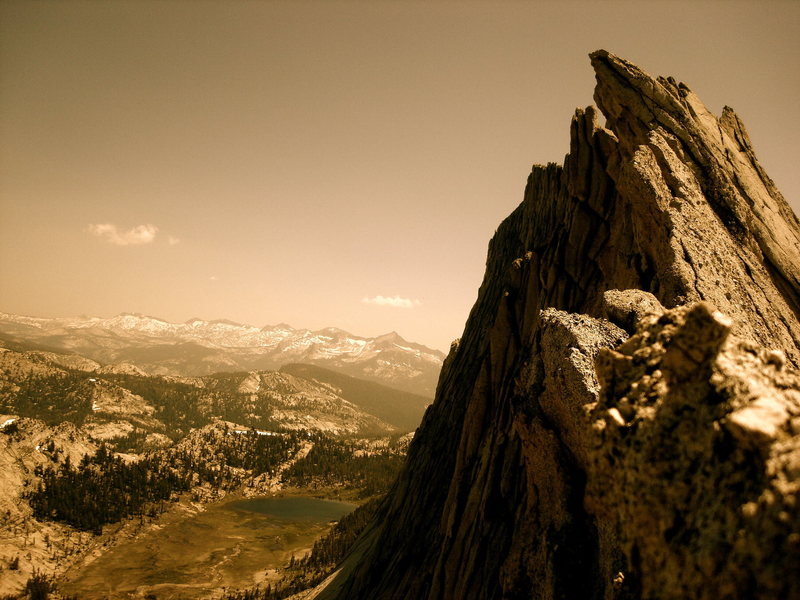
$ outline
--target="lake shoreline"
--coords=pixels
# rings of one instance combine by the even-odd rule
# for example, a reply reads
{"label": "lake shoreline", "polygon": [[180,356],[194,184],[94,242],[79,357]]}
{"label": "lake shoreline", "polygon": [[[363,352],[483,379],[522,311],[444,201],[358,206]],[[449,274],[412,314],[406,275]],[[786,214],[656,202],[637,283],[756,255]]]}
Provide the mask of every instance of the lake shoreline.
{"label": "lake shoreline", "polygon": [[[329,531],[335,521],[357,507],[355,503],[298,493],[301,490],[282,490],[282,493],[251,497],[238,493],[231,493],[212,503],[192,503],[185,498],[148,527],[98,552],[90,560],[71,568],[59,586],[65,593],[74,594],[84,600],[143,598],[149,592],[161,600],[183,600],[218,597],[224,590],[265,584],[280,578],[280,572],[293,556],[300,557],[310,550],[316,540]],[[290,507],[289,513],[278,516],[244,507],[265,504],[274,512],[283,505]],[[310,507],[319,509],[309,517],[298,513]],[[109,582],[108,573],[114,573],[113,582]]]}

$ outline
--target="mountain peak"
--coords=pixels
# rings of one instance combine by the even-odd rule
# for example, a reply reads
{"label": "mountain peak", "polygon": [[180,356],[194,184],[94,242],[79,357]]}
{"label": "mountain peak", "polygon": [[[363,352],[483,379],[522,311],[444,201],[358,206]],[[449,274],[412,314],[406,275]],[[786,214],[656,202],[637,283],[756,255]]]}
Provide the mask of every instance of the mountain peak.
{"label": "mountain peak", "polygon": [[293,331],[296,329],[284,321],[275,325],[264,325],[261,329],[265,331],[276,330],[284,330]]}
{"label": "mountain peak", "polygon": [[391,332],[381,335],[375,338],[376,343],[405,343],[405,340],[395,331],[391,331]]}
{"label": "mountain peak", "polygon": [[757,160],[740,121],[730,110],[715,118],[686,85],[656,77],[602,49],[590,55],[597,82],[594,97],[607,126],[601,126],[597,108],[577,109],[570,125],[570,150],[563,164],[532,168],[521,205],[500,224],[489,246],[484,279],[460,341],[445,361],[434,400],[414,438],[405,468],[381,505],[380,516],[319,600],[375,597],[483,600],[529,595],[534,581],[538,598],[635,598],[800,597],[796,535],[800,514],[794,495],[800,484],[800,436],[792,425],[800,389],[800,224]]}
{"label": "mountain peak", "polygon": [[278,368],[287,363],[304,362],[341,370],[346,373],[431,397],[434,389],[443,357],[437,352],[404,340],[395,332],[374,339],[357,336],[333,326],[321,330],[295,329],[286,324],[258,328],[224,319],[209,321],[197,318],[178,324],[135,313],[123,313],[109,319],[36,319],[0,314],[0,333],[6,331],[18,337],[27,337],[43,346],[77,352],[102,362],[129,362],[149,372],[173,375],[204,375],[212,372]]}
{"label": "mountain peak", "polygon": [[216,319],[209,322],[209,323],[214,324],[225,325],[233,327],[238,327],[243,328],[250,327],[250,326],[234,321],[226,319]]}
{"label": "mountain peak", "polygon": [[[149,321],[153,321],[161,323],[168,323],[166,320],[156,317],[140,313],[132,312],[121,312],[110,320],[132,320]],[[88,320],[103,320],[98,318],[92,318]]]}

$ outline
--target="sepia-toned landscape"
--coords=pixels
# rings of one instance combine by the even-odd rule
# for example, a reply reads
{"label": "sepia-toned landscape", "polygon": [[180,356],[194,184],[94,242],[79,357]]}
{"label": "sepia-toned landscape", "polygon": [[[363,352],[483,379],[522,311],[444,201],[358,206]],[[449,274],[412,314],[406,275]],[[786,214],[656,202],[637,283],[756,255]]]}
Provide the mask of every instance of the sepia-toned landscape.
{"label": "sepia-toned landscape", "polygon": [[[800,599],[800,202],[791,144],[798,124],[776,109],[800,93],[800,73],[765,60],[797,60],[798,5],[788,2],[602,3],[231,2],[0,3],[0,80],[0,179],[0,600],[539,600]],[[518,137],[513,107],[531,114],[537,128]],[[674,76],[651,76],[649,59],[673,69]],[[727,92],[750,108],[739,112],[719,99]],[[559,112],[557,142],[550,132],[551,102]]]}

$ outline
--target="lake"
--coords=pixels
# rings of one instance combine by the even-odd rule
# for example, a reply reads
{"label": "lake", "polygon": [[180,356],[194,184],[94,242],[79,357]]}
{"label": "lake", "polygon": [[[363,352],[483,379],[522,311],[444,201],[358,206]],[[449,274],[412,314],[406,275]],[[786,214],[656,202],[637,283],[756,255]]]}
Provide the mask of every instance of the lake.
{"label": "lake", "polygon": [[75,595],[82,600],[121,599],[152,593],[160,600],[186,600],[204,597],[223,588],[241,588],[264,582],[276,568],[285,566],[293,555],[300,557],[331,527],[330,523],[357,508],[355,504],[300,496],[287,496],[229,500],[207,506],[200,512],[175,511],[162,516],[158,528],[144,532],[135,539],[121,539],[95,559],[70,569],[62,582],[61,589],[66,593]]}
{"label": "lake", "polygon": [[328,521],[337,520],[355,509],[357,505],[345,502],[307,497],[269,497],[248,499],[229,502],[223,506],[227,509],[254,512],[284,520],[291,520]]}

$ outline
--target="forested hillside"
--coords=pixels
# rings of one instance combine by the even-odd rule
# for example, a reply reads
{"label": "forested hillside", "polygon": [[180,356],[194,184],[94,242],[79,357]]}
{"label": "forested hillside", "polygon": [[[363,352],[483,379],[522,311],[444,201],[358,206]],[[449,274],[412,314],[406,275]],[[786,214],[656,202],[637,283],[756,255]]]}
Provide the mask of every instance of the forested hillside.
{"label": "forested hillside", "polygon": [[102,366],[80,357],[39,351],[18,352],[0,348],[0,505],[8,509],[6,523],[0,529],[0,568],[7,576],[0,590],[17,590],[24,585],[52,592],[54,583],[38,571],[59,572],[94,548],[103,555],[116,530],[135,537],[170,515],[190,514],[198,507],[230,498],[281,494],[312,495],[361,503],[387,492],[403,462],[410,436],[364,408],[425,401],[410,394],[346,378],[340,387],[329,381],[274,372],[221,373],[197,378],[154,377],[128,365]]}
{"label": "forested hillside", "polygon": [[378,417],[403,431],[414,431],[419,425],[425,410],[430,404],[430,399],[424,396],[392,388],[373,382],[351,376],[315,365],[294,363],[282,366],[280,372],[289,374],[333,386],[340,395],[363,410]]}

